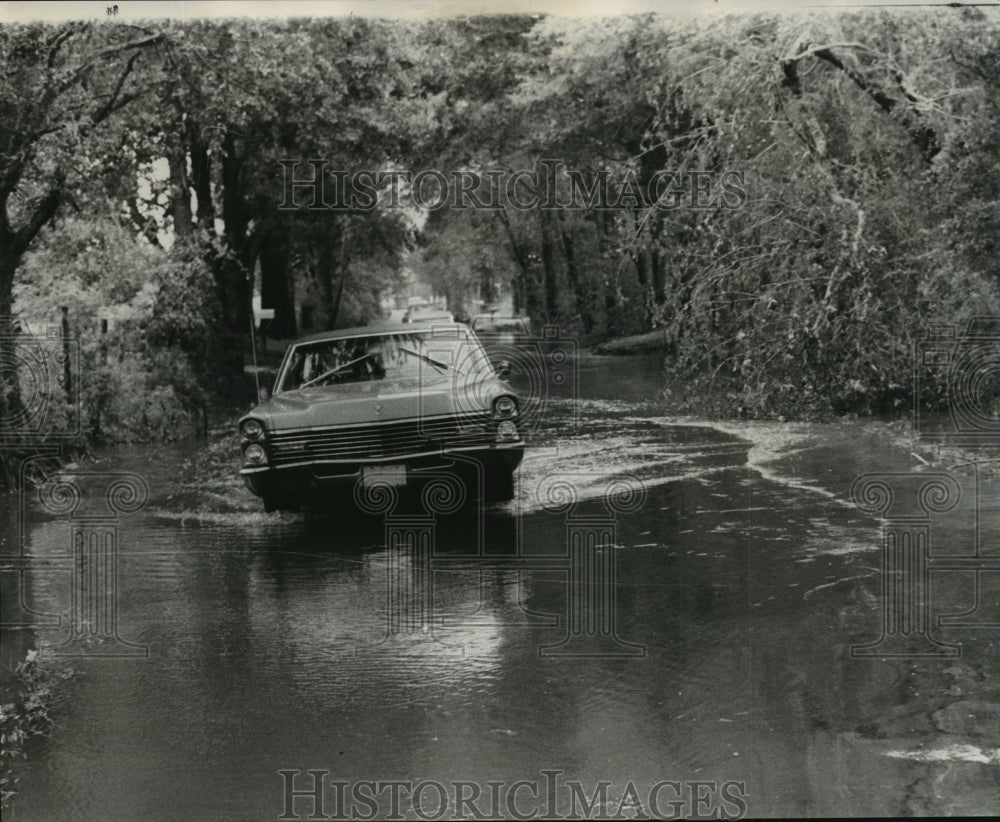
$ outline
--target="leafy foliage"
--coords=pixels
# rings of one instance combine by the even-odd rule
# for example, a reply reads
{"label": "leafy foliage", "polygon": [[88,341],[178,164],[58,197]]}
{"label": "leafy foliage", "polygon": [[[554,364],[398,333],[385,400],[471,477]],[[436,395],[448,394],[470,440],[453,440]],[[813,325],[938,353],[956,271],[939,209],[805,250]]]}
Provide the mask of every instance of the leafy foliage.
{"label": "leafy foliage", "polygon": [[[673,374],[706,389],[726,385],[732,408],[753,416],[882,411],[907,404],[913,344],[930,322],[955,322],[998,308],[1000,29],[992,12],[966,9],[953,13],[873,10],[839,14],[726,16],[680,26],[655,15],[579,20],[512,15],[415,22],[344,19],[265,21],[168,21],[150,27],[26,26],[0,28],[0,114],[10,126],[0,139],[2,213],[0,315],[11,305],[16,272],[17,309],[27,318],[65,304],[75,318],[100,314],[122,320],[108,336],[80,328],[91,376],[87,399],[91,433],[111,438],[171,437],[204,421],[214,396],[239,393],[255,288],[275,307],[278,333],[375,321],[384,297],[402,289],[407,268],[465,313],[479,290],[508,287],[523,312],[577,330],[589,340],[661,331]],[[665,209],[646,199],[611,208],[447,209],[427,215],[391,208],[278,210],[285,196],[280,159],[324,158],[327,190],[334,191],[336,170],[531,171],[544,159],[558,158],[557,190],[566,195],[571,170],[589,183],[603,176],[612,191],[630,180],[643,190],[663,172],[715,174],[708,193],[718,199],[721,175],[736,173],[744,196],[724,207]]]}
{"label": "leafy foliage", "polygon": [[[1000,308],[997,271],[983,249],[995,235],[996,101],[997,20],[974,11],[941,21],[940,15],[868,12],[842,15],[730,17],[677,29],[630,30],[621,20],[604,30],[593,25],[550,21],[532,33],[548,44],[550,73],[525,78],[516,97],[527,112],[546,111],[534,133],[554,148],[565,145],[582,163],[599,145],[607,157],[591,157],[591,171],[633,169],[641,181],[652,169],[742,172],[747,197],[738,209],[637,210],[632,221],[618,213],[614,228],[619,261],[646,290],[645,314],[612,334],[663,327],[671,349],[670,371],[706,390],[724,384],[732,393],[730,407],[752,416],[884,411],[910,406],[913,345],[930,322],[953,322]],[[604,116],[611,87],[619,91],[610,117]]]}
{"label": "leafy foliage", "polygon": [[16,760],[25,758],[25,744],[31,737],[46,734],[52,723],[50,713],[54,685],[74,674],[70,670],[57,671],[42,661],[35,650],[29,650],[24,660],[16,664],[12,679],[18,689],[13,701],[0,704],[0,807],[7,807],[10,800],[17,792]]}
{"label": "leafy foliage", "polygon": [[81,407],[85,429],[92,440],[137,441],[180,438],[203,428],[211,399],[219,389],[219,312],[215,284],[200,249],[192,242],[179,242],[167,253],[157,250],[117,223],[68,220],[58,231],[48,231],[37,250],[27,254],[16,293],[21,312],[37,329],[60,321],[60,307],[67,307],[72,338],[78,342],[82,361]]}

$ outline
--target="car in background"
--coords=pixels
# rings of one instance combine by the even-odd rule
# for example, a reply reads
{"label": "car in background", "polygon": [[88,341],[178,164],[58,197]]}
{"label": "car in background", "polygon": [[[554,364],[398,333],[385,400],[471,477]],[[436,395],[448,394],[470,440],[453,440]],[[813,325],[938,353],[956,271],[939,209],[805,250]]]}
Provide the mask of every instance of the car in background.
{"label": "car in background", "polygon": [[403,323],[415,323],[450,324],[455,322],[454,315],[446,309],[433,306],[413,306],[407,310],[402,319]]}
{"label": "car in background", "polygon": [[238,421],[242,462],[240,473],[248,489],[263,500],[265,510],[294,509],[320,501],[327,491],[380,485],[405,486],[419,483],[422,476],[446,472],[462,481],[470,497],[489,502],[510,500],[514,493],[514,473],[522,460],[524,444],[519,428],[519,398],[494,369],[476,336],[465,325],[433,326],[408,324],[340,330],[303,337],[287,349],[271,395]]}
{"label": "car in background", "polygon": [[530,338],[532,334],[530,324],[527,318],[523,316],[504,316],[493,313],[488,314],[480,314],[473,317],[469,324],[480,340],[486,342],[516,343]]}

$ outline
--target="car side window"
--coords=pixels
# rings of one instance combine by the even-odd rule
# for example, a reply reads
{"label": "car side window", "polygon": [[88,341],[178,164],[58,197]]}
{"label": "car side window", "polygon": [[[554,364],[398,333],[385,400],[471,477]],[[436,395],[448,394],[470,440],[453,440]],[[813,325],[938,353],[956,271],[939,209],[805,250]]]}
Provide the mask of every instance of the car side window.
{"label": "car side window", "polygon": [[280,390],[294,390],[303,382],[307,379],[306,374],[309,369],[307,362],[307,355],[301,350],[296,350],[293,355],[280,386]]}

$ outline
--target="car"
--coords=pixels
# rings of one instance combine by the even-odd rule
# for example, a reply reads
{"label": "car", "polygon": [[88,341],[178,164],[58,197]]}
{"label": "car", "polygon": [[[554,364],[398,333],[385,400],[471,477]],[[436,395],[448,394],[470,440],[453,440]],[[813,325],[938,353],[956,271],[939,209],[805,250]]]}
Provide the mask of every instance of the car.
{"label": "car", "polygon": [[450,324],[455,322],[454,315],[446,309],[432,306],[413,306],[404,315],[402,319],[403,323],[419,323]]}
{"label": "car", "polygon": [[468,498],[491,503],[514,498],[514,475],[522,459],[525,445],[519,426],[520,398],[493,368],[482,346],[466,325],[431,326],[400,324],[325,332],[304,337],[289,346],[270,392],[238,421],[242,462],[240,473],[248,489],[263,500],[264,510],[297,509],[342,490],[379,485],[408,486],[445,471],[462,483]]}
{"label": "car", "polygon": [[504,316],[493,313],[474,316],[469,324],[492,359],[509,357],[511,352],[532,339],[531,327],[528,319],[523,316]]}
{"label": "car", "polygon": [[509,337],[513,339],[526,338],[531,336],[530,324],[526,317],[520,316],[505,316],[494,313],[476,315],[470,322],[470,326],[478,336],[499,337]]}

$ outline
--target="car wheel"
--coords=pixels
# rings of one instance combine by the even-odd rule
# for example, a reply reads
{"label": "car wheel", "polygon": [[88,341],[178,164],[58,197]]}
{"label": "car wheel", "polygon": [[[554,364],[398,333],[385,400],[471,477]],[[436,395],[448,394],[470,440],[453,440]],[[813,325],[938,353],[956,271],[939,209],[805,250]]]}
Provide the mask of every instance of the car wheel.
{"label": "car wheel", "polygon": [[483,502],[490,503],[511,501],[514,497],[514,473],[507,471],[497,471],[486,474],[483,497]]}

